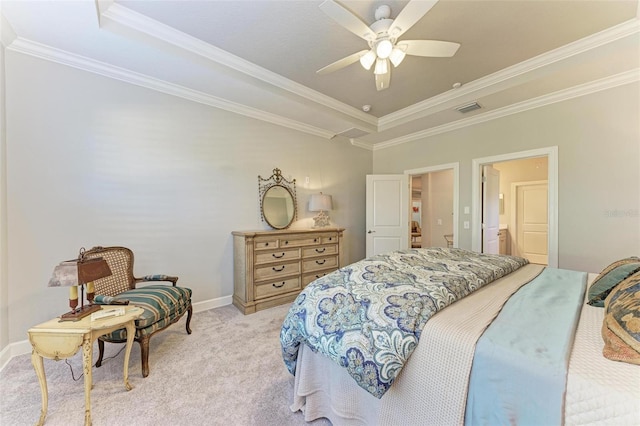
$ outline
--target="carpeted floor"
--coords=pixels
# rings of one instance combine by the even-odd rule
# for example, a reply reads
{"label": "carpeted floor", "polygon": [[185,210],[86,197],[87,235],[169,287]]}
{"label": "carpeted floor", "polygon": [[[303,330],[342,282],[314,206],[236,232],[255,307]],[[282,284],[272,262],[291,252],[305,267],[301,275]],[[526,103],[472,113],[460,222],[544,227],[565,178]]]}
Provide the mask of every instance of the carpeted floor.
{"label": "carpeted floor", "polygon": [[[124,345],[106,344],[106,357],[115,357],[102,362],[102,367],[93,369],[93,389],[91,393],[92,425],[299,425],[306,424],[301,412],[293,413],[288,409],[292,400],[293,378],[282,363],[279,340],[279,331],[289,306],[282,306],[245,316],[231,305],[194,314],[191,323],[193,334],[186,335],[185,319],[152,337],[150,343],[150,376],[142,379],[139,345],[134,343],[130,359],[129,376],[133,389],[127,393],[124,388],[122,374]],[[39,418],[41,403],[40,387],[28,354],[12,358],[0,374],[0,425],[34,425]],[[44,360],[49,392],[49,402],[46,425],[83,425],[84,391],[81,353],[68,360],[78,381],[73,380],[70,367],[63,361]],[[329,425],[328,421],[321,419],[312,424]],[[96,343],[94,349],[94,364],[98,353]]]}

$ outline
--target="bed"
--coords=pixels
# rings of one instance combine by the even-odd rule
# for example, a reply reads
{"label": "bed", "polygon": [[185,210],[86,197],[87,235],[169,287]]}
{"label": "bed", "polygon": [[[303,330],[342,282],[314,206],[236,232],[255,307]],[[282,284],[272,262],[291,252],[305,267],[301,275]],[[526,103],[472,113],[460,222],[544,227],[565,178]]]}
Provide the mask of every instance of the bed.
{"label": "bed", "polygon": [[[294,377],[293,411],[303,410],[306,421],[327,417],[333,424],[599,424],[640,424],[640,371],[639,360],[617,362],[604,357],[602,332],[606,309],[583,303],[594,296],[588,281],[597,280],[613,297],[614,280],[640,285],[640,259],[634,258],[624,264],[626,269],[612,278],[613,264],[599,275],[544,267],[513,256],[483,255],[459,249],[432,248],[404,250],[370,258],[345,267],[310,284],[293,303],[283,325],[281,339],[285,364]],[[392,326],[382,318],[381,312],[389,313],[399,327]],[[372,309],[378,313],[366,318],[361,314]]]}

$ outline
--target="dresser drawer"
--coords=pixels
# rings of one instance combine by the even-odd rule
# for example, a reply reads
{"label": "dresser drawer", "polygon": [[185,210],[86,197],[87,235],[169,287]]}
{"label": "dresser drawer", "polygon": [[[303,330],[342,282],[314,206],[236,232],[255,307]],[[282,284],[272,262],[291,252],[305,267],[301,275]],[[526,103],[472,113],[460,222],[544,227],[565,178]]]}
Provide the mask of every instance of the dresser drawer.
{"label": "dresser drawer", "polygon": [[300,277],[295,277],[279,281],[264,283],[256,285],[255,290],[255,299],[261,299],[301,289],[300,284]]}
{"label": "dresser drawer", "polygon": [[321,237],[321,241],[319,241],[323,244],[336,243],[338,242],[338,238],[337,235],[330,235],[328,236],[326,235]]}
{"label": "dresser drawer", "polygon": [[256,250],[274,249],[279,248],[279,239],[274,237],[269,237],[271,238],[256,238],[254,242],[254,246]]}
{"label": "dresser drawer", "polygon": [[324,276],[332,272],[337,269],[332,269],[334,270],[324,270],[320,272],[312,273],[310,273],[303,275],[302,282],[302,286],[303,288],[307,286],[307,285],[315,280]]}
{"label": "dresser drawer", "polygon": [[320,238],[316,236],[316,237],[309,236],[304,238],[280,238],[280,248],[295,247],[301,247],[313,245],[316,245],[320,243]]}
{"label": "dresser drawer", "polygon": [[266,266],[255,267],[254,278],[257,282],[258,281],[270,279],[276,279],[294,274],[300,274],[300,262],[291,262],[287,263],[281,263],[271,264]]}
{"label": "dresser drawer", "polygon": [[325,257],[321,257],[307,260],[303,260],[303,272],[308,272],[338,267],[338,256],[329,256]]}
{"label": "dresser drawer", "polygon": [[316,256],[329,255],[338,254],[338,246],[334,244],[330,245],[324,245],[315,247],[303,248],[302,251],[302,257],[305,258]]}
{"label": "dresser drawer", "polygon": [[256,259],[255,261],[256,265],[261,264],[282,261],[300,259],[300,248],[295,248],[293,249],[284,249],[271,252],[262,252],[256,253]]}

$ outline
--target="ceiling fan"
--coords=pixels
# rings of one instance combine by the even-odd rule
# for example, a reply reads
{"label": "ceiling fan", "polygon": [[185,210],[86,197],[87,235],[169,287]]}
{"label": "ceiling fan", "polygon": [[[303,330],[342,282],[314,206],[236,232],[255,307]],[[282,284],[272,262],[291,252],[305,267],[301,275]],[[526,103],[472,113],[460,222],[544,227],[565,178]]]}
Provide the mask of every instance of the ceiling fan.
{"label": "ceiling fan", "polygon": [[397,40],[401,36],[428,12],[439,0],[411,0],[402,10],[394,20],[390,19],[391,11],[389,5],[381,5],[375,11],[375,21],[369,26],[360,18],[344,7],[332,0],[326,0],[319,6],[322,11],[348,30],[368,42],[370,49],[360,51],[339,60],[317,71],[317,74],[326,74],[337,70],[359,61],[366,70],[370,70],[375,63],[374,71],[376,87],[378,91],[388,88],[390,83],[390,63],[398,67],[406,55],[411,55],[427,57],[452,57],[460,47],[460,43],[432,40]]}

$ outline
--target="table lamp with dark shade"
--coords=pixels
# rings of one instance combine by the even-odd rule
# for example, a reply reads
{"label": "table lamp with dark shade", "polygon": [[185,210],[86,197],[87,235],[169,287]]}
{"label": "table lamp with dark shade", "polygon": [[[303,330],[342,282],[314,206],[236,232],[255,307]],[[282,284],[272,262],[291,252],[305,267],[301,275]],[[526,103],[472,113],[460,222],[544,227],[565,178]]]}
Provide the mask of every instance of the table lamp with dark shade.
{"label": "table lamp with dark shade", "polygon": [[[81,248],[77,259],[62,262],[55,267],[51,278],[48,284],[49,287],[70,287],[70,291],[69,304],[71,308],[70,312],[61,315],[60,319],[63,321],[76,321],[96,311],[100,310],[100,306],[92,304],[94,295],[93,281],[112,275],[108,263],[102,258],[86,259],[84,255],[85,249]],[[87,299],[89,304],[85,306],[84,301],[84,285],[87,284]],[[78,291],[77,286],[80,286],[80,306],[78,309]]]}

